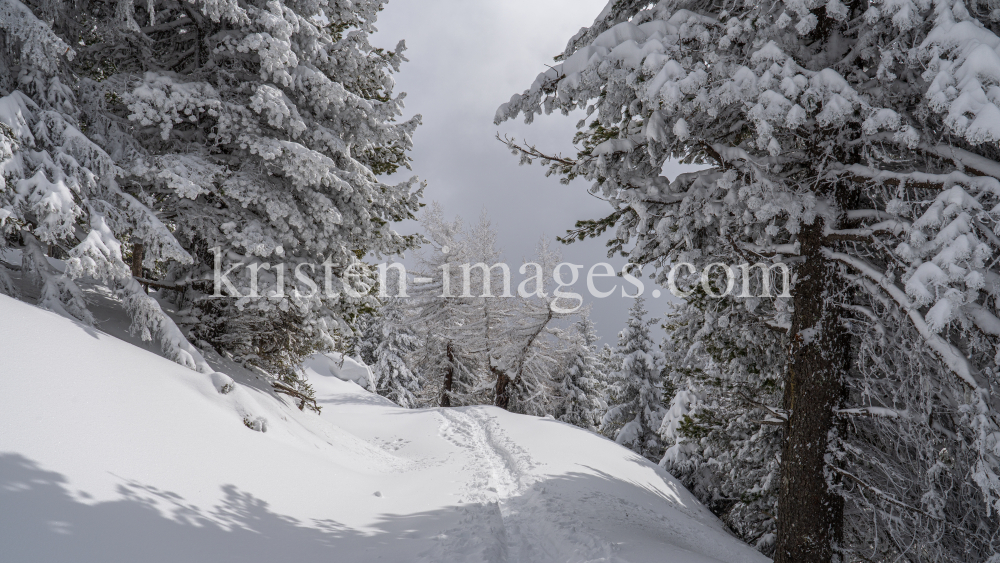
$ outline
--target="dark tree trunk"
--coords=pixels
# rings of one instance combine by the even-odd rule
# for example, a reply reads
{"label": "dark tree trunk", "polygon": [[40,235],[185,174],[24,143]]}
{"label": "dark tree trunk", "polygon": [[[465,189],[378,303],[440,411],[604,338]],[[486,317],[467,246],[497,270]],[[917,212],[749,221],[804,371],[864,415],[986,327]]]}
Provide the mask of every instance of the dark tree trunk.
{"label": "dark tree trunk", "polygon": [[[144,244],[140,242],[134,242],[132,251],[131,270],[134,277],[140,278],[144,277],[143,274]],[[143,289],[148,293],[149,289],[149,285],[143,285]]]}
{"label": "dark tree trunk", "polygon": [[491,371],[496,375],[495,396],[494,405],[503,409],[508,410],[510,399],[510,379],[504,371],[491,365]]}
{"label": "dark tree trunk", "polygon": [[785,384],[784,407],[790,413],[783,445],[778,506],[777,536],[774,563],[828,563],[833,560],[834,546],[841,540],[844,505],[841,498],[830,491],[824,469],[830,431],[834,428],[837,409],[842,399],[846,364],[846,339],[834,304],[837,287],[836,266],[824,258],[821,251],[823,223],[821,218],[800,233],[799,239],[805,262],[797,270],[798,277],[793,298],[794,312],[791,329],[791,355]]}
{"label": "dark tree trunk", "polygon": [[133,245],[131,265],[131,269],[133,277],[143,277],[143,267],[142,265],[144,257],[144,244],[136,241]]}
{"label": "dark tree trunk", "polygon": [[440,407],[448,407],[452,406],[451,399],[451,394],[453,389],[455,369],[456,360],[454,354],[452,342],[450,340],[446,346],[446,352],[448,363],[444,376],[443,388],[440,403]]}

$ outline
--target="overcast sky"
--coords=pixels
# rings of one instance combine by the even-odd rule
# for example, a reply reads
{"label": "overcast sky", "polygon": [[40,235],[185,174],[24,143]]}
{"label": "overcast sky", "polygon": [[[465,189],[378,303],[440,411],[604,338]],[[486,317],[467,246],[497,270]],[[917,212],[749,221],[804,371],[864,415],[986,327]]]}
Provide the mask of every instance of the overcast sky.
{"label": "overcast sky", "polygon": [[[586,266],[574,290],[586,295],[585,273],[593,263],[607,261],[604,240],[590,240],[566,246],[553,241],[581,219],[605,217],[611,210],[607,203],[586,193],[589,183],[580,179],[566,187],[555,177],[546,177],[542,166],[518,166],[518,160],[494,137],[497,132],[526,140],[548,151],[574,155],[571,140],[581,114],[542,116],[529,126],[520,120],[495,126],[492,119],[498,106],[529,86],[581,27],[590,25],[608,0],[390,0],[378,21],[373,44],[391,49],[399,39],[406,39],[408,62],[397,76],[397,91],[406,91],[406,118],[418,112],[424,119],[415,136],[413,173],[428,182],[424,200],[441,202],[447,216],[461,216],[467,224],[474,223],[485,206],[498,232],[499,244],[518,281],[516,266],[531,255],[541,236],[548,237],[561,252],[564,260]],[[620,290],[604,300],[586,296],[603,342],[615,343],[615,334],[623,328],[632,299],[620,298]],[[666,308],[666,298],[651,299],[652,282],[645,278],[648,311],[659,316]],[[400,225],[400,232],[414,232],[416,224]],[[621,280],[603,280],[607,288]],[[612,260],[620,268],[623,259]]]}

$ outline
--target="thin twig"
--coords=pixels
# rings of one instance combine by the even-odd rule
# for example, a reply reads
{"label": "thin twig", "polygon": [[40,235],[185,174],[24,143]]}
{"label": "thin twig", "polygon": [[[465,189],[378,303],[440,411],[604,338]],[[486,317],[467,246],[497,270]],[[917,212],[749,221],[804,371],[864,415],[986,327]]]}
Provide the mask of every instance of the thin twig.
{"label": "thin twig", "polygon": [[496,133],[496,139],[509,147],[513,148],[532,157],[560,163],[569,166],[574,166],[578,164],[578,161],[571,160],[558,156],[552,156],[541,152],[534,146],[525,144],[523,147],[519,145],[511,138],[505,136],[501,137],[499,133]]}

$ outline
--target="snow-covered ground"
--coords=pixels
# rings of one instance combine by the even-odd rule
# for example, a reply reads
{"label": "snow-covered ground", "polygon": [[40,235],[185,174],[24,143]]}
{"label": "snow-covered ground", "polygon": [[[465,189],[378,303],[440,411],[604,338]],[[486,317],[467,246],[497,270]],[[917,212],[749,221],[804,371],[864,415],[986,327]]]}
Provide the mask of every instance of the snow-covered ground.
{"label": "snow-covered ground", "polygon": [[[238,381],[235,391],[220,395],[210,378],[172,363],[141,347],[109,335],[128,338],[125,317],[100,309],[101,331],[0,295],[0,561],[40,563],[352,561],[501,562],[666,561],[677,563],[768,561],[726,533],[721,523],[661,469],[603,438],[553,420],[511,414],[492,407],[406,410],[333,375],[346,370],[326,358],[316,358],[308,367],[323,414],[299,411],[253,376],[232,366],[218,366]],[[242,419],[266,421],[266,433],[250,430]],[[345,378],[357,378],[359,366]]]}

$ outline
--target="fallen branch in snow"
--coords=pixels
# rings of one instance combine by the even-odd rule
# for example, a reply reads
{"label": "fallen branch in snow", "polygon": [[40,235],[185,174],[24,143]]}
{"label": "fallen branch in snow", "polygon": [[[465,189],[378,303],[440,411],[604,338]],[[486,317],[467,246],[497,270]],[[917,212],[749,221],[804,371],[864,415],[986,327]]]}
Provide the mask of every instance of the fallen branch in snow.
{"label": "fallen branch in snow", "polygon": [[22,269],[21,266],[12,264],[2,260],[0,260],[0,265],[1,265],[13,271],[19,271]]}
{"label": "fallen branch in snow", "polygon": [[315,399],[303,394],[296,390],[280,382],[272,382],[272,385],[276,392],[288,395],[300,400],[298,406],[299,410],[304,410],[305,406],[309,405],[311,409],[318,413],[321,409]]}

